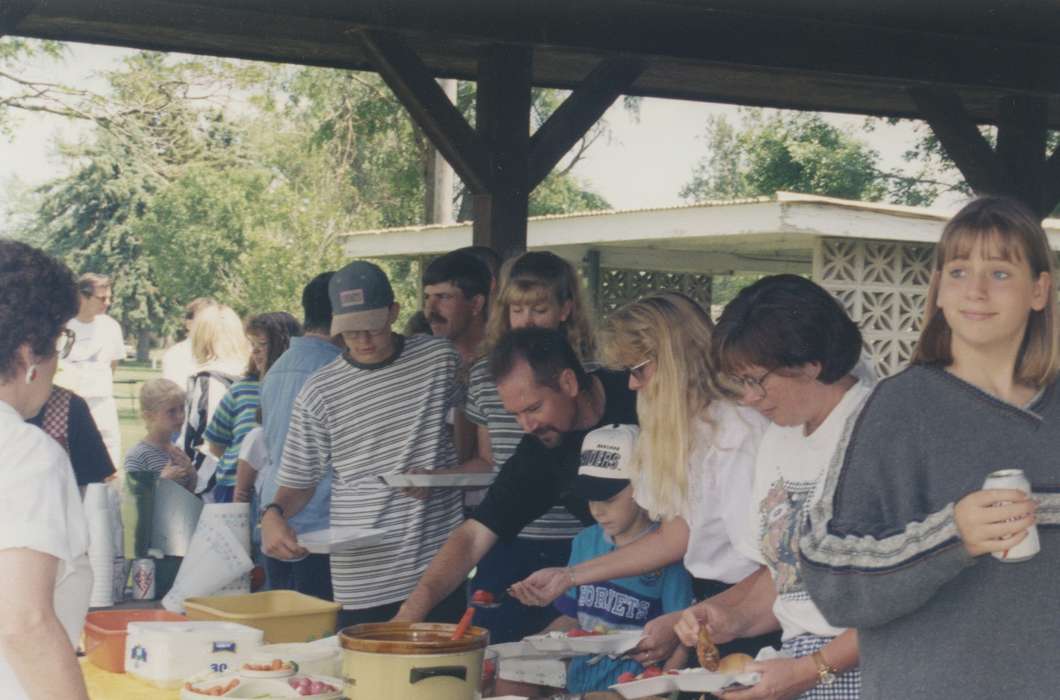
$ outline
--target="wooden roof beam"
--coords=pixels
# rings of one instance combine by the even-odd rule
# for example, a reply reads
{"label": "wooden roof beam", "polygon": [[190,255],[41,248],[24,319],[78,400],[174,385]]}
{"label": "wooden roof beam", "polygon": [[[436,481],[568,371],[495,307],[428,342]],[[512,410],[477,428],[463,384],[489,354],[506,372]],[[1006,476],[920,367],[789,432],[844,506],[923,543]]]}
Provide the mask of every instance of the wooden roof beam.
{"label": "wooden roof beam", "polygon": [[398,36],[389,33],[376,31],[362,31],[360,36],[364,51],[384,80],[401,102],[413,119],[472,192],[481,193],[489,190],[490,176],[490,159],[487,147],[449,99],[420,59]]}
{"label": "wooden roof beam", "polygon": [[1004,188],[1001,163],[997,155],[964,108],[959,96],[952,91],[927,88],[913,88],[909,90],[911,97],[949,156],[954,162],[972,188],[978,192],[1003,192]]}
{"label": "wooden roof beam", "polygon": [[567,152],[581,139],[615,101],[628,90],[644,70],[644,62],[635,59],[615,58],[602,61],[536,131],[530,141],[529,172],[529,186],[531,190],[543,181]]}
{"label": "wooden roof beam", "polygon": [[22,20],[35,8],[36,3],[32,0],[5,0],[0,6],[0,38],[14,31]]}

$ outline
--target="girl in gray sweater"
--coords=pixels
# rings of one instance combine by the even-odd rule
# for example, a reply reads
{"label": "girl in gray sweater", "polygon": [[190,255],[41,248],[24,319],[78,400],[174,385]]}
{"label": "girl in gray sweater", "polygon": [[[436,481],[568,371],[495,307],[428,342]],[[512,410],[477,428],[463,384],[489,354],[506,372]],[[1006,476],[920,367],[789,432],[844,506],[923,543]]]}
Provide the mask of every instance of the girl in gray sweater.
{"label": "girl in gray sweater", "polygon": [[[1060,645],[1060,599],[1054,589],[1060,573],[1060,398],[1057,387],[1058,347],[1052,252],[1037,218],[1017,202],[984,197],[969,204],[948,223],[937,248],[921,336],[908,369],[880,384],[846,434],[846,452],[838,451],[801,541],[802,569],[810,595],[832,625],[858,628],[863,699],[919,698],[972,700],[1004,697],[1055,698],[1060,678],[1055,652]],[[1022,468],[1033,487],[1033,498],[1018,490],[981,490],[986,475],[1001,468]],[[1006,563],[985,554],[1004,551],[1021,541],[1036,522],[1041,540],[1041,553],[1023,563]]]}

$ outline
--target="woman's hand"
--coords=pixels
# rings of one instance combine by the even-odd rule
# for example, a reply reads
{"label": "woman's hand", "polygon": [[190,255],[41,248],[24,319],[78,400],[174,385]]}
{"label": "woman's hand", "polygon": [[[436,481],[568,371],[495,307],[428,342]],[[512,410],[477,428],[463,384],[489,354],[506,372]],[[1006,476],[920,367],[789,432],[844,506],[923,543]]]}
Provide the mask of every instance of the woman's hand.
{"label": "woman's hand", "polygon": [[780,658],[767,661],[748,663],[744,670],[748,672],[756,671],[762,675],[760,681],[750,688],[717,693],[724,700],[789,700],[798,696],[815,686],[818,681],[816,666],[810,656],[804,656],[796,659]]}
{"label": "woman's hand", "polygon": [[674,631],[674,626],[683,611],[677,611],[660,616],[651,620],[645,625],[642,638],[632,652],[634,660],[646,666],[650,664],[662,664],[671,656],[678,645],[679,641]]}
{"label": "woman's hand", "polygon": [[967,495],[956,504],[954,511],[954,519],[965,548],[972,557],[988,553],[1005,551],[1019,544],[1027,535],[1028,528],[1035,523],[1036,502],[1023,491],[1011,489],[979,490]]}
{"label": "woman's hand", "polygon": [[684,645],[694,647],[697,643],[701,626],[706,626],[712,640],[716,644],[726,643],[736,638],[740,632],[738,619],[731,609],[706,600],[682,611],[674,629],[675,634]]}
{"label": "woman's hand", "polygon": [[574,585],[571,580],[569,569],[560,567],[551,567],[536,571],[525,579],[512,585],[509,589],[510,594],[525,605],[544,607],[550,604]]}

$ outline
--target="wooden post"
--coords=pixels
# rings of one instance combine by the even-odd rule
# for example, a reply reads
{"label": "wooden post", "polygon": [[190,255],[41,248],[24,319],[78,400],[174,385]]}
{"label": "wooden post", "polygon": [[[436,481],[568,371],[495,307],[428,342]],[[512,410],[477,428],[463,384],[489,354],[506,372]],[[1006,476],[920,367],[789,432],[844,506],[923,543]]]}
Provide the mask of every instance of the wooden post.
{"label": "wooden post", "polygon": [[1044,98],[1016,95],[1002,98],[999,104],[1000,117],[997,135],[997,152],[1001,165],[1006,172],[1007,193],[1030,205],[1040,217],[1046,217],[1056,203],[1046,204],[1043,200],[1045,161],[1047,104]]}
{"label": "wooden post", "polygon": [[505,259],[525,250],[529,191],[528,174],[532,54],[528,48],[500,45],[491,45],[483,48],[479,58],[476,115],[476,129],[480,140],[490,153],[490,185],[486,193],[475,195],[473,237],[474,244],[491,246]]}
{"label": "wooden post", "polygon": [[589,249],[585,254],[583,261],[586,279],[586,283],[593,312],[599,317],[603,316],[601,315],[600,293],[600,252],[595,249]]}
{"label": "wooden post", "polygon": [[996,150],[991,148],[955,93],[919,88],[910,91],[911,96],[949,156],[975,191],[980,194],[994,194],[1011,196],[1025,203],[1041,218],[1047,217],[1060,201],[1060,148],[1045,160],[1048,106],[1044,98],[1023,95],[1007,96],[999,102],[999,120]]}
{"label": "wooden post", "polygon": [[[431,144],[426,155],[425,215],[423,220],[428,224],[447,224],[453,222],[453,194],[454,172],[442,154]],[[455,104],[457,96],[457,80],[446,79],[437,81],[449,99]]]}

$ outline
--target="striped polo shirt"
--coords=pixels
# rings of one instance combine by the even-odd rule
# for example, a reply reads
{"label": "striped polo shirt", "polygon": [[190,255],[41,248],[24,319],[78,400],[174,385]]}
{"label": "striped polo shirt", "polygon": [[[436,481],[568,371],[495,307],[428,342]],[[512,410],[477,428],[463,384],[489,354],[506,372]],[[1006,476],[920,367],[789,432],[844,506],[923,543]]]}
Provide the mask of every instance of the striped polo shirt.
{"label": "striped polo shirt", "polygon": [[256,415],[260,402],[260,382],[254,379],[246,379],[233,383],[218,405],[205,432],[206,439],[225,448],[224,453],[219,461],[215,472],[217,486],[235,486],[237,462],[242,440],[257,424]]}
{"label": "striped polo shirt", "polygon": [[[504,409],[495,383],[489,373],[486,359],[481,359],[472,366],[464,411],[470,421],[478,425],[486,427],[490,436],[490,446],[494,462],[494,471],[499,471],[501,465],[511,457],[524,434],[515,416]],[[519,537],[540,540],[556,540],[571,539],[583,529],[583,525],[562,506],[555,506],[547,513],[529,524],[520,532]],[[586,365],[586,371],[590,370],[596,365]]]}
{"label": "striped polo shirt", "polygon": [[456,467],[457,459],[446,415],[463,398],[455,379],[460,357],[448,340],[422,335],[396,337],[396,357],[378,365],[357,365],[345,353],[310,376],[296,399],[277,480],[280,486],[303,489],[315,486],[329,468],[332,472],[330,520],[332,527],[384,528],[387,532],[381,544],[330,555],[334,598],[348,609],[366,609],[405,600],[438,550],[462,519],[462,494],[458,489],[434,489],[426,501],[417,500],[381,483],[380,475]]}

